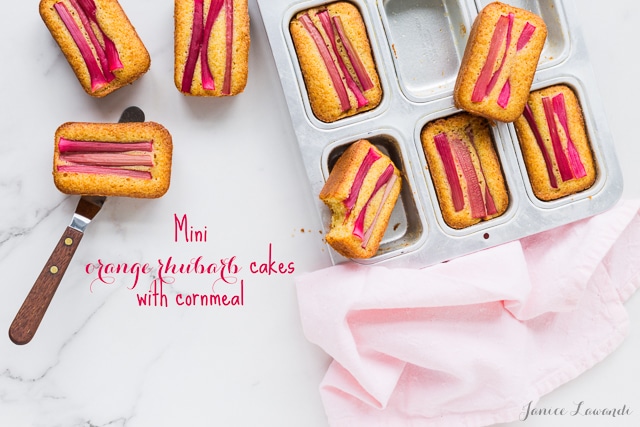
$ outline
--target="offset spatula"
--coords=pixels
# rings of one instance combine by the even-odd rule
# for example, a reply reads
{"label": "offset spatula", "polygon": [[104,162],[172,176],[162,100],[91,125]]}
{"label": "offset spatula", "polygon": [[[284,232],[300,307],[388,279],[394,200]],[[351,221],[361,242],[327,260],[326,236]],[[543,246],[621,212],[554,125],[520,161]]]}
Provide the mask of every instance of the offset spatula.
{"label": "offset spatula", "polygon": [[[10,327],[9,332],[10,339],[16,344],[22,345],[28,343],[33,337],[61,281],[87,227],[100,210],[105,201],[106,197],[100,196],[81,196],[70,224],[66,229],[15,317]],[[129,107],[123,111],[119,122],[143,122],[145,119],[143,111],[137,107]]]}

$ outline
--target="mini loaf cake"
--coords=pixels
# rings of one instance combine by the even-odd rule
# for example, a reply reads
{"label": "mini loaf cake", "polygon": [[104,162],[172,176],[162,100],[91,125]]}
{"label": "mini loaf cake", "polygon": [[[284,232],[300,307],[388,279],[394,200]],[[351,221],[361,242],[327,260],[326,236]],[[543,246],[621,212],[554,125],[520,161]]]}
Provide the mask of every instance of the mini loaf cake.
{"label": "mini loaf cake", "polygon": [[508,207],[509,198],[499,159],[494,146],[487,120],[467,113],[459,113],[453,116],[441,119],[428,123],[421,132],[421,141],[426,157],[428,167],[437,196],[444,221],[452,228],[461,229],[502,215]]}
{"label": "mini loaf cake", "polygon": [[335,2],[325,6],[308,9],[297,14],[290,22],[290,31],[301,69],[313,114],[320,120],[327,123],[373,109],[381,102],[382,90],[373,57],[366,29],[359,10],[349,2]]}
{"label": "mini loaf cake", "polygon": [[474,21],[466,47],[454,89],[454,103],[459,108],[490,119],[505,122],[512,122],[521,115],[527,100],[538,63],[547,35],[546,25],[540,17],[528,11],[495,1],[484,8]]}
{"label": "mini loaf cake", "polygon": [[389,158],[367,140],[359,140],[348,148],[340,157],[333,168],[319,196],[322,201],[332,210],[331,230],[326,234],[326,241],[341,255],[351,258],[369,258],[376,255],[401,189],[401,179],[400,172]]}
{"label": "mini loaf cake", "polygon": [[234,96],[244,91],[248,75],[248,60],[250,44],[250,21],[247,0],[175,0],[174,9],[174,79],[177,89],[186,95],[203,96]]}
{"label": "mini loaf cake", "polygon": [[71,66],[84,90],[91,96],[102,97],[120,88],[133,82],[147,72],[150,66],[150,55],[117,0],[41,0],[39,8],[40,15]]}
{"label": "mini loaf cake", "polygon": [[532,92],[523,115],[514,123],[532,189],[536,197],[544,201],[550,201],[588,189],[594,184],[596,177],[596,168],[585,126],[581,107],[573,90],[566,85],[558,85]]}
{"label": "mini loaf cake", "polygon": [[69,194],[134,197],[139,198],[159,198],[169,189],[172,161],[172,139],[170,134],[162,125],[152,122],[128,123],[84,123],[75,122],[63,124],[56,130],[53,165],[54,183],[61,192]]}

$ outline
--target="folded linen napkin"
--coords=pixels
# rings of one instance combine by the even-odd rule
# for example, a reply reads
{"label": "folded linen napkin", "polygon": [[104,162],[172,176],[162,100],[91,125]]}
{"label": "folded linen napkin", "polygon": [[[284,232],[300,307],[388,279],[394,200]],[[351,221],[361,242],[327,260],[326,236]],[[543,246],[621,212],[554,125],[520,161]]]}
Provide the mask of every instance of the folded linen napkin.
{"label": "folded linen napkin", "polygon": [[625,201],[604,214],[424,269],[389,268],[347,263],[299,276],[296,281],[301,320],[306,337],[334,358],[320,386],[321,396],[331,426],[482,426],[517,420],[526,405],[579,375],[610,354],[624,340],[629,320],[623,304],[640,285],[640,201]]}

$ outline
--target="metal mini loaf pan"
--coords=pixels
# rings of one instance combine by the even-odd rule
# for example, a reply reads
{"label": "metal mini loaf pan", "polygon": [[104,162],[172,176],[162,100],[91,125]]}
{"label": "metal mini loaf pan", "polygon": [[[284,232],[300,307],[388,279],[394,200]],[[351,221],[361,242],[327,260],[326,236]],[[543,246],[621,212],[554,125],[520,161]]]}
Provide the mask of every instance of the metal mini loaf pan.
{"label": "metal mini loaf pan", "polygon": [[[452,229],[443,219],[420,140],[421,129],[429,122],[459,113],[453,102],[453,89],[471,26],[479,11],[490,2],[482,0],[347,0],[358,8],[365,24],[383,91],[382,102],[374,109],[330,123],[321,122],[313,114],[289,29],[289,23],[298,12],[330,3],[326,1],[258,0],[261,16],[264,22],[305,167],[323,226],[327,230],[331,221],[331,212],[317,197],[328,176],[331,166],[348,145],[364,137],[388,154],[403,174],[404,186],[378,253],[370,259],[356,261],[361,263],[420,268],[531,235],[603,212],[613,206],[622,195],[622,177],[611,136],[572,0],[512,0],[505,3],[533,11],[544,19],[549,32],[532,85],[532,91],[557,84],[568,85],[576,94],[583,112],[587,133],[597,168],[597,181],[587,190],[550,202],[539,200],[532,192],[514,124],[496,122],[491,125],[491,134],[502,168],[509,194],[509,206],[502,216],[462,229]],[[331,250],[333,263],[340,263],[346,259]]]}

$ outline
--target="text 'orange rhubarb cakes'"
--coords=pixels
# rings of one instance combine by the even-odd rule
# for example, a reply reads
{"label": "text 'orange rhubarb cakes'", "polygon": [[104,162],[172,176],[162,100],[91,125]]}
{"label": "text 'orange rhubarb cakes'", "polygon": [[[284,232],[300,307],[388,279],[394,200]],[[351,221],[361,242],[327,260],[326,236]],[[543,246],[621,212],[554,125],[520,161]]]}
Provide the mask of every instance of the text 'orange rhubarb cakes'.
{"label": "text 'orange rhubarb cakes'", "polygon": [[514,123],[532,189],[536,197],[544,201],[554,200],[583,191],[591,187],[596,179],[596,166],[589,141],[579,100],[572,89],[565,85],[557,85],[532,92],[523,115]]}
{"label": "text 'orange rhubarb cakes'", "polygon": [[332,248],[345,257],[354,258],[371,258],[377,252],[388,225],[389,220],[401,190],[402,182],[400,172],[390,159],[376,147],[366,140],[359,140],[352,145],[339,157],[318,197],[332,210],[332,219],[330,231],[326,234],[326,240]]}
{"label": "text 'orange rhubarb cakes'", "polygon": [[350,2],[335,2],[324,6],[311,8],[298,13],[290,23],[290,31],[313,113],[320,120],[328,123],[373,109],[379,105],[382,98],[382,91],[366,28],[359,10]]}
{"label": "text 'orange rhubarb cakes'", "polygon": [[428,123],[421,132],[421,139],[428,166],[444,221],[453,229],[460,229],[501,216],[506,210],[509,204],[509,198],[499,158],[496,152],[487,119],[466,113],[461,113]]}
{"label": "text 'orange rhubarb cakes'", "polygon": [[202,96],[233,96],[243,92],[247,83],[249,66],[250,32],[250,20],[247,0],[174,0],[174,81],[177,89],[185,95]]}
{"label": "text 'orange rhubarb cakes'", "polygon": [[459,108],[490,119],[503,122],[514,122],[522,113],[528,97],[539,60],[547,35],[547,28],[541,17],[529,11],[498,2],[494,2],[484,7],[473,23],[454,89],[454,103]]}
{"label": "text 'orange rhubarb cakes'", "polygon": [[124,86],[132,83],[149,70],[151,60],[148,51],[117,0],[41,0],[39,7],[40,15],[69,63],[85,92],[94,97],[103,97]]}
{"label": "text 'orange rhubarb cakes'", "polygon": [[70,122],[62,125],[56,130],[55,137],[53,168],[54,183],[61,192],[68,194],[132,197],[137,198],[157,198],[163,196],[169,189],[172,163],[172,138],[169,132],[160,124],[153,122],[127,123],[94,123]]}

